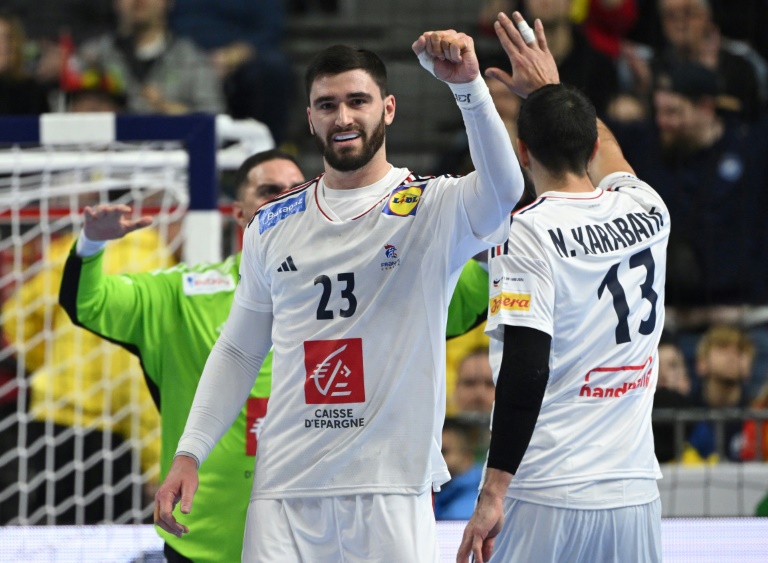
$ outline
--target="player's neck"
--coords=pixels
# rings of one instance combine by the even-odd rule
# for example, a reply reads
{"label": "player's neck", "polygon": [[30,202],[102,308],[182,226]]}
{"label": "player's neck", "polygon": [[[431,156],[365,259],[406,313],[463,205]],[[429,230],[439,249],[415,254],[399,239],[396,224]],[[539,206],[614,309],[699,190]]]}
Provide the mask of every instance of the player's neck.
{"label": "player's neck", "polygon": [[387,162],[386,153],[383,146],[367,164],[356,170],[345,172],[334,169],[326,161],[325,168],[324,184],[330,189],[343,190],[354,189],[372,185],[386,176],[392,168],[391,164]]}
{"label": "player's neck", "polygon": [[559,177],[554,177],[543,171],[531,173],[532,179],[538,195],[552,191],[571,193],[588,193],[594,191],[595,188],[587,175],[581,176],[569,173]]}

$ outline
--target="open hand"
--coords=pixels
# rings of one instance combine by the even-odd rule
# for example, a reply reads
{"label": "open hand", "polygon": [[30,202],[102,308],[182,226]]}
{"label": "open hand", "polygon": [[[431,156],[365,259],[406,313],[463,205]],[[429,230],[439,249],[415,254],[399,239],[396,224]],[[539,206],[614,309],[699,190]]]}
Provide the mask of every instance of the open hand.
{"label": "open hand", "polygon": [[155,496],[154,519],[155,525],[167,532],[179,537],[189,532],[188,527],[176,521],[173,511],[177,503],[181,502],[180,510],[184,514],[190,514],[192,507],[193,497],[198,487],[199,481],[196,463],[193,458],[183,455],[179,455],[174,458],[172,466],[165,480],[158,490]]}
{"label": "open hand", "polygon": [[151,225],[153,221],[152,217],[146,216],[135,219],[130,219],[131,208],[126,205],[99,205],[92,207],[84,207],[84,233],[87,238],[93,241],[101,241],[118,239],[133,231]]}
{"label": "open hand", "polygon": [[512,68],[512,75],[498,68],[489,68],[485,74],[502,82],[513,92],[523,98],[527,97],[531,92],[545,85],[559,83],[559,75],[555,61],[548,48],[543,26],[540,20],[536,20],[534,24],[534,39],[527,45],[516,25],[525,20],[519,12],[514,12],[511,20],[505,13],[500,13],[493,27],[510,61]]}
{"label": "open hand", "polygon": [[456,559],[457,563],[466,563],[471,554],[475,563],[482,563],[491,557],[496,536],[501,531],[504,519],[503,506],[503,497],[491,497],[481,493],[475,510],[465,529]]}

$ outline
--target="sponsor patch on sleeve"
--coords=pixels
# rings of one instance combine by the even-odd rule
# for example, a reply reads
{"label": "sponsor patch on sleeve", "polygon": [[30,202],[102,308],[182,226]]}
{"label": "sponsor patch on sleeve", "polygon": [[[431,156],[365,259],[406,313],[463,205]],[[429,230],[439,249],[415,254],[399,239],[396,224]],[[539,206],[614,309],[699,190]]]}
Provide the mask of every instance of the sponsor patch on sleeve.
{"label": "sponsor patch on sleeve", "polygon": [[533,276],[529,274],[505,274],[507,273],[493,277],[491,281],[491,291],[489,303],[489,311],[491,316],[495,316],[501,312],[531,313],[533,290],[535,286],[535,281]]}
{"label": "sponsor patch on sleeve", "polygon": [[275,226],[277,223],[291,215],[306,211],[306,191],[302,191],[300,194],[277,202],[264,208],[258,213],[259,227],[259,233],[262,234],[267,230]]}

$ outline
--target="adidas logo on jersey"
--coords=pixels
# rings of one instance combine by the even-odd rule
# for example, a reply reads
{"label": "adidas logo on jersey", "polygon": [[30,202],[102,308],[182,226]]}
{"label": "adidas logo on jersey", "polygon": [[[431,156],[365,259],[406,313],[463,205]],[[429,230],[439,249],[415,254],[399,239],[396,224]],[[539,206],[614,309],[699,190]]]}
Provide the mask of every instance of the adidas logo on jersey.
{"label": "adidas logo on jersey", "polygon": [[291,256],[289,255],[282,263],[280,267],[277,270],[277,272],[297,271],[297,267],[295,265]]}

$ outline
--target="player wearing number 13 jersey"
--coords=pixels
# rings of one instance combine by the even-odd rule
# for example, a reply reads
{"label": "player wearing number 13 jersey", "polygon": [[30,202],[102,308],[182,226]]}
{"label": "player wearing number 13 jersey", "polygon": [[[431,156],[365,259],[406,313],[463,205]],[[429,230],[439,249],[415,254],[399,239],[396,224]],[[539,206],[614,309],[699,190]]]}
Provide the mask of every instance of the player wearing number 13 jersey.
{"label": "player wearing number 13 jersey", "polygon": [[464,561],[471,550],[477,561],[591,562],[596,561],[660,561],[661,509],[656,481],[661,475],[654,453],[651,414],[658,369],[657,349],[664,322],[664,279],[670,220],[665,203],[651,187],[635,177],[609,130],[596,119],[594,107],[579,91],[559,84],[548,84],[533,92],[522,105],[518,122],[520,161],[531,174],[539,198],[512,215],[508,241],[490,250],[488,323],[485,330],[491,335],[491,362],[497,384],[486,476],[475,512],[467,527],[457,561]]}

